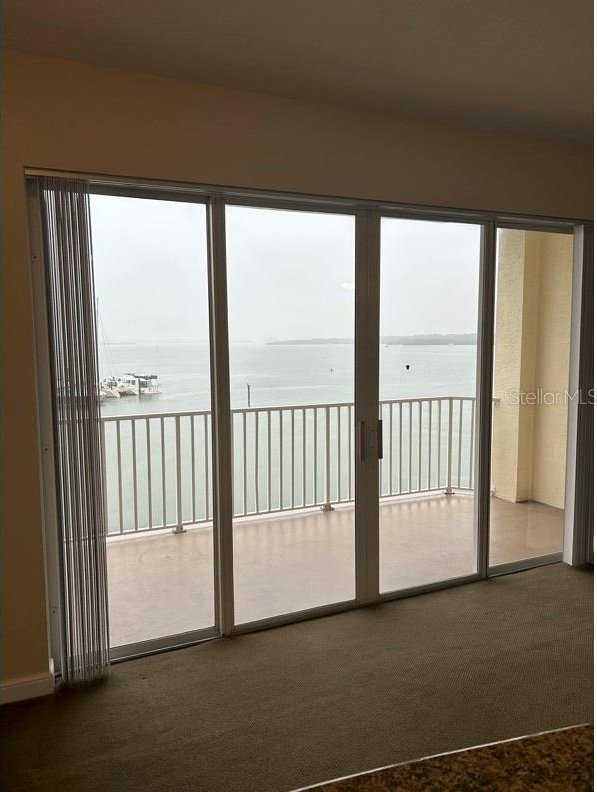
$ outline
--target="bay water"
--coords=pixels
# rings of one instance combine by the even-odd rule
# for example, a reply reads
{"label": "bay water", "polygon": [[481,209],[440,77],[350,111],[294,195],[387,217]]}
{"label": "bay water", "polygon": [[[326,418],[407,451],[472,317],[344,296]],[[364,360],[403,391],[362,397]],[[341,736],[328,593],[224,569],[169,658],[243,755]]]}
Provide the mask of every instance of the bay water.
{"label": "bay water", "polygon": [[[110,534],[154,526],[206,521],[211,518],[211,416],[179,418],[181,496],[178,513],[176,430],[175,418],[159,419],[158,415],[211,411],[209,348],[207,343],[146,342],[121,344],[99,344],[100,377],[155,373],[159,379],[160,395],[105,399],[100,406],[105,423],[105,446],[108,525]],[[320,503],[325,496],[325,411],[283,412],[256,417],[255,413],[235,416],[233,464],[235,514]],[[231,408],[238,411],[248,407],[250,386],[250,408],[338,404],[354,402],[354,345],[337,343],[277,344],[235,343],[230,345]],[[381,345],[380,350],[380,400],[475,396],[476,347],[471,345]],[[337,500],[350,499],[354,477],[351,455],[354,445],[349,407],[330,411],[328,435],[333,453],[331,476]],[[438,415],[425,405],[420,414],[415,411],[415,436],[419,423],[436,433],[448,430],[439,426]],[[465,404],[461,430],[465,449],[470,447],[472,419],[470,402]],[[444,464],[438,460],[436,471],[428,470],[429,482]],[[313,461],[307,471],[300,470],[306,457]],[[431,459],[431,447],[413,449],[423,453]],[[156,416],[149,420],[129,420],[136,415]],[[463,463],[465,476],[469,476],[468,455]],[[117,427],[116,416],[130,417]],[[385,488],[392,486],[386,470]]]}

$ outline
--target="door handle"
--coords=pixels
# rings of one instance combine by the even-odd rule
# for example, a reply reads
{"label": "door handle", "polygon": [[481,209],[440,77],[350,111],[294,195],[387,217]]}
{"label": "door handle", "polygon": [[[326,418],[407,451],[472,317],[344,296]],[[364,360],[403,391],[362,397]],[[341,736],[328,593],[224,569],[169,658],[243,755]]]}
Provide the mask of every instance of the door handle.
{"label": "door handle", "polygon": [[366,457],[366,424],[363,420],[359,424],[358,438],[359,450],[359,460],[364,461]]}
{"label": "door handle", "polygon": [[[366,459],[367,437],[366,422],[362,420],[359,424],[358,433],[358,437],[359,457],[360,461],[364,461]],[[383,421],[378,419],[377,426],[377,459],[383,459]]]}

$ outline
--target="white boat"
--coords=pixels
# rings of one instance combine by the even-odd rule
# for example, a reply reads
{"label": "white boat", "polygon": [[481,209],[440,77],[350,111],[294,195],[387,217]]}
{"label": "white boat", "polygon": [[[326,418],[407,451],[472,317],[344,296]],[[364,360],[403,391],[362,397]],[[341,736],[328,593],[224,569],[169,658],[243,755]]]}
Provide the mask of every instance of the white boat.
{"label": "white boat", "polygon": [[120,394],[118,390],[118,380],[112,377],[110,378],[106,378],[100,381],[100,400],[120,398]]}
{"label": "white boat", "polygon": [[120,398],[120,394],[114,389],[104,388],[100,388],[100,401],[107,399],[115,399]]}
{"label": "white boat", "polygon": [[123,378],[136,383],[138,395],[141,396],[148,396],[159,395],[161,392],[158,382],[158,376],[154,374],[149,374],[141,375],[133,373],[129,373]]}
{"label": "white boat", "polygon": [[139,388],[136,377],[130,375],[126,375],[119,379],[116,388],[121,397],[132,396],[139,396]]}
{"label": "white boat", "polygon": [[107,399],[116,399],[121,397],[117,390],[109,388],[100,388],[100,400]]}
{"label": "white boat", "polygon": [[141,375],[128,373],[120,377],[109,377],[105,378],[100,381],[100,400],[133,396],[148,396],[159,395],[161,392],[158,382],[158,376],[153,374]]}
{"label": "white boat", "polygon": [[139,396],[150,396],[159,395],[161,392],[158,382],[158,375],[135,375],[137,379],[139,391]]}

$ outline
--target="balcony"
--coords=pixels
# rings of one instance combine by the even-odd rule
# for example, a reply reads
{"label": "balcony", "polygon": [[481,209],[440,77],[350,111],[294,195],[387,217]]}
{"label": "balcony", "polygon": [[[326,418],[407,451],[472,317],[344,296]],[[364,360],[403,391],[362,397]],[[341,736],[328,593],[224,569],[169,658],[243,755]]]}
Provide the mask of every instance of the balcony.
{"label": "balcony", "polygon": [[[234,503],[234,544],[236,616],[239,623],[354,598],[354,405],[338,404],[252,408],[232,411]],[[107,486],[108,551],[111,643],[115,646],[213,625],[213,546],[211,488],[211,414],[207,412],[111,416],[103,419],[104,454]],[[379,403],[384,425],[383,458],[380,462],[380,590],[405,589],[470,574],[474,571],[474,398],[449,396],[440,398],[396,400]],[[563,511],[537,502],[515,503],[494,497],[491,503],[491,564],[561,552]]]}

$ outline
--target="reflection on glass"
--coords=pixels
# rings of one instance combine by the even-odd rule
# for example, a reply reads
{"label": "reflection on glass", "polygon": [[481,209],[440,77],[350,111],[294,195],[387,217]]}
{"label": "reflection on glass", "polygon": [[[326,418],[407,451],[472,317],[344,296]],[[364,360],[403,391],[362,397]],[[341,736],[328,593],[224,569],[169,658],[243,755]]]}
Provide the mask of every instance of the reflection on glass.
{"label": "reflection on glass", "polygon": [[480,229],[474,225],[383,218],[381,227],[380,356],[380,417],[383,422],[383,458],[380,463],[380,591],[385,592],[441,581],[472,573],[476,570],[473,509],[477,330]]}
{"label": "reflection on glass", "polygon": [[354,217],[241,207],[226,207],[231,396],[233,443],[235,621],[242,623],[354,598],[354,476],[353,464],[354,316]]}
{"label": "reflection on glass", "polygon": [[492,448],[492,488],[490,530],[490,564],[494,565],[562,551],[566,465],[572,271],[572,236],[555,233],[500,229],[498,235],[495,318]]}
{"label": "reflection on glass", "polygon": [[105,457],[106,506],[108,530],[108,584],[111,646],[119,646],[214,626],[210,389],[206,255],[206,213],[203,205],[110,196],[92,196],[91,211],[98,324],[98,340]]}

